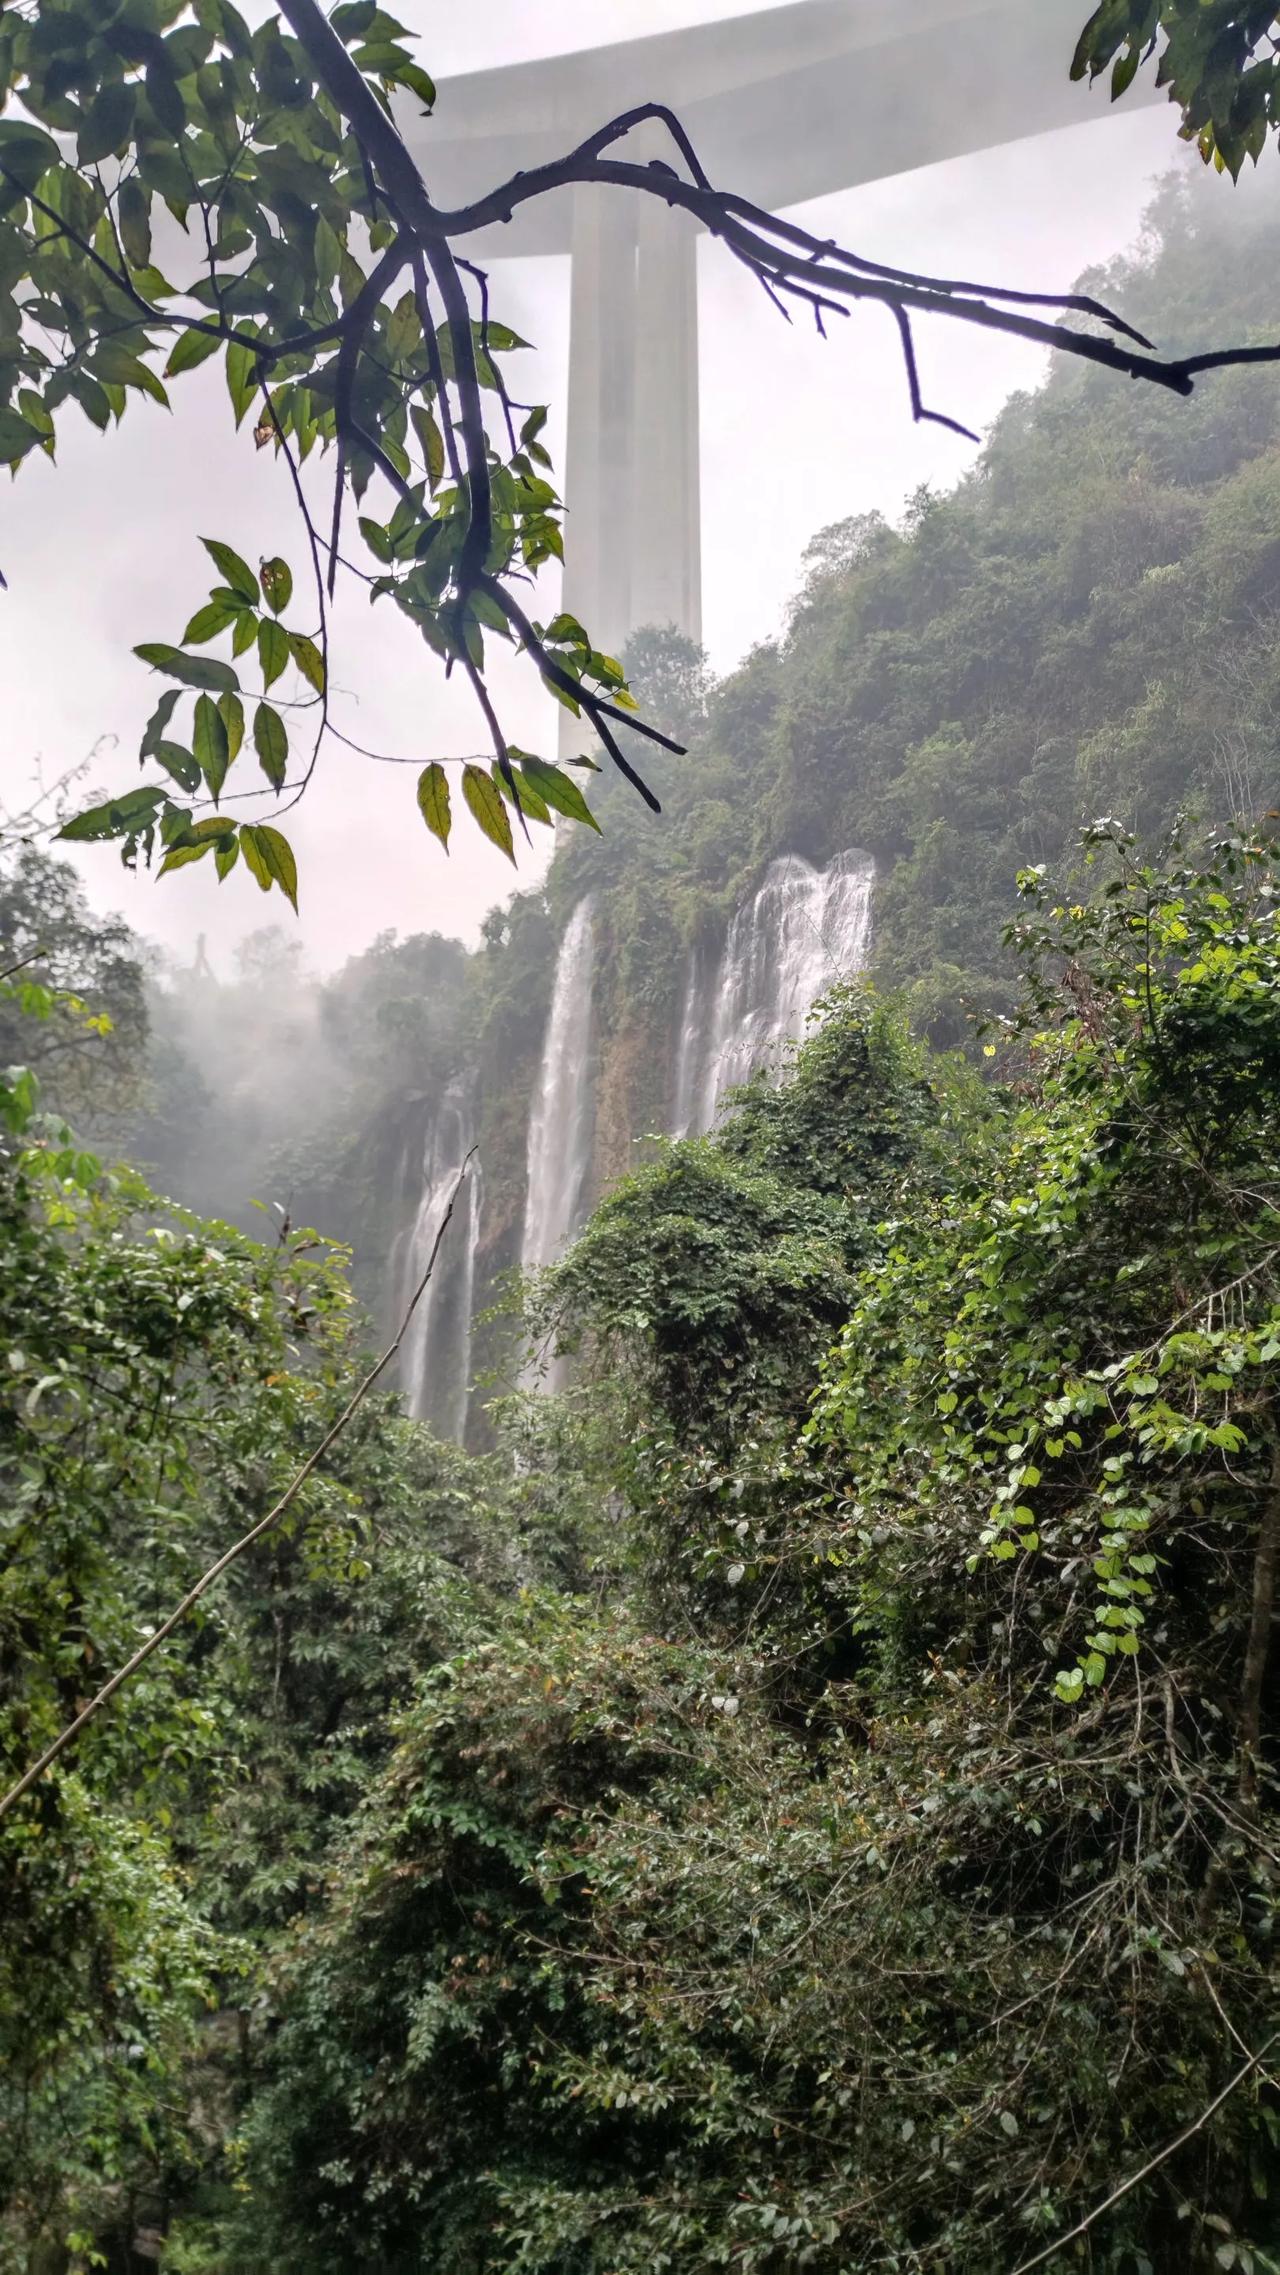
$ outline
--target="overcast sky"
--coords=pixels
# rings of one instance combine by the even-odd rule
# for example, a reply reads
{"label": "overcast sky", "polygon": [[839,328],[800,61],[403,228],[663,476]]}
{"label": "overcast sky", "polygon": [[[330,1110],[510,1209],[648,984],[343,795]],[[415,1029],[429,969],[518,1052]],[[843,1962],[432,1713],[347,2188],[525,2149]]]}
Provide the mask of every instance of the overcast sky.
{"label": "overcast sky", "polygon": [[[303,568],[283,468],[231,427],[219,359],[175,387],[173,415],[141,402],[108,438],[67,412],[57,466],[29,460],[4,502],[0,556],[11,590],[0,598],[0,647],[10,699],[2,785],[12,805],[38,763],[53,776],[109,736],[94,779],[110,788],[136,779],[136,740],[160,687],[129,654],[133,641],[177,638],[211,578],[198,536],[222,537],[251,559],[278,548]],[[778,627],[808,539],[819,526],[876,507],[894,516],[921,481],[948,486],[972,463],[972,447],[936,430],[913,428],[883,314],[858,312],[827,345],[800,326],[786,328],[737,264],[703,244],[700,281],[705,633],[713,664],[722,670]],[[512,886],[511,868],[466,827],[446,860],[413,809],[414,767],[482,747],[473,708],[385,602],[373,612],[358,595],[339,605],[333,644],[337,715],[354,737],[413,765],[371,764],[332,750],[289,828],[300,859],[302,930],[311,962],[330,969],[382,929],[439,929],[474,941],[484,911]],[[1132,242],[1156,177],[1184,157],[1164,106],[1110,118],[1102,91],[1080,94],[1083,126],[826,199],[801,210],[806,223],[884,261],[1053,290]],[[399,0],[402,19],[432,29],[420,52],[447,95],[447,73],[743,12],[738,0],[484,0],[464,11]],[[271,917],[293,921],[278,894],[265,901],[242,868],[222,888],[193,868],[162,881],[125,876],[112,852],[94,848],[79,857],[93,897],[185,957],[203,929],[215,965],[226,968],[234,940]],[[534,346],[519,374],[523,396],[553,405],[548,441],[561,462],[568,339],[568,263],[549,260],[494,264],[494,305]],[[1032,352],[953,325],[920,343],[926,391],[981,432],[1013,389],[1034,383],[1043,367]],[[511,740],[554,756],[552,712],[521,667],[499,657],[493,675]],[[751,540],[744,545],[739,497],[750,492]],[[637,805],[625,826],[660,827]],[[1202,194],[1232,194],[1214,179]]]}

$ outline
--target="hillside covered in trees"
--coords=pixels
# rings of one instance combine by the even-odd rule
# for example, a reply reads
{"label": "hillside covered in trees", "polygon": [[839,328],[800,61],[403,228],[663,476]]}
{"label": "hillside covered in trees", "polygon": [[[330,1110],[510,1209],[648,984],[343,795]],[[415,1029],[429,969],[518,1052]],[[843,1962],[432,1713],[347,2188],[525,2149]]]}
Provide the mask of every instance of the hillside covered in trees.
{"label": "hillside covered in trees", "polygon": [[[449,1083],[469,1083],[484,1177],[484,1286],[518,1260],[527,1118],[559,942],[588,894],[597,925],[592,1199],[582,1236],[530,1297],[575,1353],[563,1397],[512,1395],[513,1314],[492,1328],[477,1452],[442,1442],[377,1389],[287,1514],[0,1827],[0,2268],[8,2275],[137,2270],[612,2275],[648,2270],[980,2275],[1280,2271],[1276,1572],[1280,1554],[1280,989],[1275,836],[1280,387],[1237,371],[1178,405],[1072,368],[1008,408],[975,475],[905,519],[825,532],[784,638],[713,687],[696,656],[655,634],[633,659],[656,711],[695,728],[693,756],[662,763],[663,821],[647,824],[602,777],[601,836],[561,844],[547,884],[493,915],[475,957],[444,941],[381,942],[332,982],[307,981],[281,938],[259,940],[236,981],[147,976],[63,881],[55,939],[33,922],[54,889],[35,855],[5,854],[0,917],[7,1058],[0,1108],[0,1415],[7,1486],[0,1591],[0,1748],[16,1775],[217,1554],[268,1508],[343,1409],[369,1336],[340,1239],[372,1310],[408,1203],[403,1164]],[[783,1085],[748,1084],[709,1135],[665,1139],[688,968],[784,853],[824,866],[854,846],[875,858],[871,982],[836,987]],[[1169,196],[1109,295],[1186,341],[1277,326],[1276,224]]]}
{"label": "hillside covered in trees", "polygon": [[[678,1040],[691,961],[714,955],[774,859],[789,853],[822,867],[850,847],[876,860],[870,971],[935,1042],[972,1048],[975,1020],[1008,1010],[1013,968],[1001,941],[1022,864],[1070,865],[1082,826],[1107,811],[1154,845],[1185,804],[1209,822],[1264,813],[1277,798],[1280,394],[1267,370],[1218,373],[1185,403],[1069,362],[1006,409],[975,472],[947,496],[917,496],[897,530],[873,518],[821,532],[784,634],[718,683],[690,645],[659,631],[638,636],[627,660],[650,712],[692,740],[688,759],[644,758],[666,811],[650,818],[612,773],[592,781],[604,835],[570,831],[546,883],[491,914],[475,956],[442,941],[379,942],[333,983],[303,986],[284,935],[239,982],[189,975],[156,1003],[155,1105],[130,1145],[186,1203],[241,1215],[250,1191],[354,1243],[364,1300],[388,1312],[397,1293],[386,1263],[418,1201],[432,1109],[454,1079],[465,1081],[485,1179],[476,1312],[520,1261],[529,1114],[560,940],[587,895],[595,923],[590,1198],[631,1166],[650,1133],[674,1128]],[[1280,224],[1266,195],[1230,207],[1184,182],[1161,193],[1139,252],[1085,283],[1179,346],[1267,337],[1280,321]],[[475,1365],[510,1386],[510,1347],[490,1330]]]}

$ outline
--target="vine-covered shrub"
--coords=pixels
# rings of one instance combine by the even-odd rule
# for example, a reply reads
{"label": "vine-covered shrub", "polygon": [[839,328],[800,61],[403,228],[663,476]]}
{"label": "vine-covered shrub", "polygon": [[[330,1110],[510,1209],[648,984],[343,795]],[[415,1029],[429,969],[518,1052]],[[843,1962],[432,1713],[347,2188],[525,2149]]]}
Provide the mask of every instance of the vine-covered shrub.
{"label": "vine-covered shrub", "polygon": [[[1096,899],[1054,909],[1042,877],[1024,879],[1025,1021],[1004,1037],[1003,1085],[985,1098],[918,1053],[887,1013],[847,998],[784,1098],[749,1090],[722,1137],[681,1146],[618,1190],[562,1273],[604,1357],[615,1448],[586,1443],[620,1535],[598,1572],[610,1600],[528,1598],[426,1686],[285,1971],[284,2022],[243,2138],[252,2202],[284,2264],[347,2265],[358,2233],[377,2265],[604,2275],[646,2269],[1001,2271],[1079,2265],[1073,2232],[1110,2275],[1275,2266],[1277,1673],[1271,1639],[1280,1508],[1272,1457],[1280,986],[1271,855],[1255,842],[1225,845],[1207,870],[1142,865],[1122,832],[1095,831]],[[824,1334],[838,1263],[853,1296],[807,1421],[793,1354]],[[755,1371],[715,1444],[703,1424],[731,1332]],[[824,1128],[843,1095],[845,1159],[879,1166],[834,1197]],[[800,1269],[754,1183],[775,1209],[811,1210]],[[870,1048],[882,1079],[860,1091],[826,1079]],[[786,1301],[754,1302],[767,1253]],[[789,1183],[766,1160],[772,1133],[785,1136]],[[727,1292],[707,1303],[709,1258]]]}

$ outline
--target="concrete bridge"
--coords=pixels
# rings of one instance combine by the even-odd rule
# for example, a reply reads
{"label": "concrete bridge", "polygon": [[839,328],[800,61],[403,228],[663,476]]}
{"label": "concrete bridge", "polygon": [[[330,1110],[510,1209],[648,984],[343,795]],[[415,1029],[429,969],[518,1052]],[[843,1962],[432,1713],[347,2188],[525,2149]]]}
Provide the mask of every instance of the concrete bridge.
{"label": "concrete bridge", "polygon": [[[795,0],[734,19],[462,76],[443,83],[435,117],[410,131],[434,197],[452,205],[482,194],[510,176],[563,154],[592,129],[640,101],[664,101],[681,116],[713,181],[771,210],[1104,114],[1107,95],[1069,82],[1070,56],[1088,11],[1087,0]],[[653,198],[595,184],[552,193],[471,242],[479,258],[559,253],[572,256],[565,603],[614,654],[638,625],[670,622],[700,638],[701,607],[696,223]],[[667,138],[647,127],[617,154],[673,157]],[[1144,84],[1125,103],[1152,98]]]}

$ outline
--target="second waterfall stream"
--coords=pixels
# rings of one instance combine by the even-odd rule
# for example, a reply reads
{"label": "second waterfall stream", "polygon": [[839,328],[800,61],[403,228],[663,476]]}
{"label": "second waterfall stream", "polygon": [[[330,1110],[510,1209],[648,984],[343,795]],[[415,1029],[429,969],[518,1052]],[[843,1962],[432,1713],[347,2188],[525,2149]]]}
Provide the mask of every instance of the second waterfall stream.
{"label": "second waterfall stream", "polygon": [[[530,1273],[556,1261],[581,1226],[588,1206],[594,1134],[594,1018],[595,920],[589,896],[575,909],[560,944],[542,1056],[528,1124],[526,1199],[520,1261],[522,1272]],[[525,1371],[525,1386],[554,1385],[556,1370],[545,1371],[536,1361]]]}

